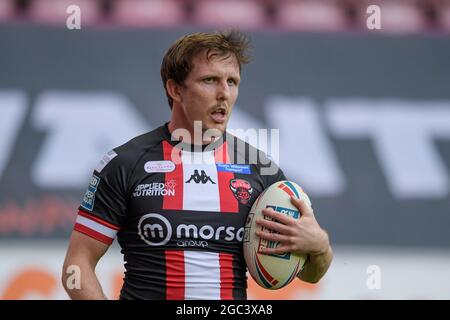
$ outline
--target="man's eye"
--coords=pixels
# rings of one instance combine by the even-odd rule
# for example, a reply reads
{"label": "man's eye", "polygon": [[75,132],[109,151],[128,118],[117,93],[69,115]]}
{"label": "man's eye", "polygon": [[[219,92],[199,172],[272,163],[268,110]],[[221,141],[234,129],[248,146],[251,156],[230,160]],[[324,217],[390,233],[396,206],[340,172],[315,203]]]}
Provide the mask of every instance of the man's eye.
{"label": "man's eye", "polygon": [[236,81],[233,79],[228,79],[228,84],[232,85],[236,85]]}
{"label": "man's eye", "polygon": [[204,81],[206,83],[213,83],[214,82],[214,78],[205,78]]}

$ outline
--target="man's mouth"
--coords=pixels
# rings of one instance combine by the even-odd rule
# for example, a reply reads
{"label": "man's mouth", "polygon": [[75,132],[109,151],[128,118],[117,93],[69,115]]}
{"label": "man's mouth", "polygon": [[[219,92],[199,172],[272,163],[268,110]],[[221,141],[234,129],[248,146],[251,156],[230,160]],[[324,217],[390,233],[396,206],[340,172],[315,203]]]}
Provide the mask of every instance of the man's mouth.
{"label": "man's mouth", "polygon": [[226,121],[227,117],[227,112],[226,108],[218,108],[214,110],[213,110],[210,115],[213,120],[218,123],[223,123]]}

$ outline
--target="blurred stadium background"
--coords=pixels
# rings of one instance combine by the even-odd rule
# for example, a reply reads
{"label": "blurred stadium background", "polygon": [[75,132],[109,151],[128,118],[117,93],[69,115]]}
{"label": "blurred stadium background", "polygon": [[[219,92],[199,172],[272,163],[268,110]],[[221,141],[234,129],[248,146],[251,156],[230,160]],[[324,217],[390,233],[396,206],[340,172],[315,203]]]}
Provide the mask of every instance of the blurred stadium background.
{"label": "blurred stadium background", "polygon": [[[244,69],[239,99],[230,124],[230,128],[280,128],[279,162],[289,178],[298,182],[311,196],[318,220],[329,233],[335,250],[335,258],[328,275],[317,285],[296,284],[275,292],[264,291],[250,282],[249,299],[450,299],[450,0],[126,0],[0,0],[0,299],[66,299],[59,278],[69,235],[92,170],[105,152],[138,134],[154,128],[170,117],[159,75],[160,62],[168,46],[186,32],[235,27],[248,32],[253,40],[254,61]],[[116,243],[100,262],[97,272],[108,297],[116,297],[122,281],[122,260]],[[367,30],[367,7],[373,4],[381,7],[381,30]],[[81,8],[81,30],[67,30],[67,9],[73,3]]]}

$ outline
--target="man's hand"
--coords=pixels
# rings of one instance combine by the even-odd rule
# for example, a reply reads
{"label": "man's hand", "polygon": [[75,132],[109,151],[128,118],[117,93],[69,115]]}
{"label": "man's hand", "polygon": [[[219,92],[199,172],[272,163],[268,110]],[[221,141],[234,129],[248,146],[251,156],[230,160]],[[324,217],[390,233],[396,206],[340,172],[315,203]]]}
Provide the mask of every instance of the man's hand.
{"label": "man's hand", "polygon": [[291,196],[291,202],[297,207],[301,214],[301,219],[295,219],[284,214],[277,212],[270,208],[263,209],[263,214],[278,221],[271,221],[261,218],[256,220],[256,223],[266,228],[280,233],[271,233],[267,231],[256,231],[256,235],[264,239],[280,242],[280,246],[276,248],[264,248],[263,252],[269,254],[281,254],[287,252],[293,252],[301,254],[311,254],[315,255],[325,252],[329,244],[328,237],[325,231],[320,227],[315,218],[312,208],[308,206],[305,202]]}
{"label": "man's hand", "polygon": [[308,255],[308,261],[299,276],[302,280],[309,282],[317,282],[325,273],[331,263],[332,257],[332,253],[327,233],[320,227],[314,215],[312,208],[303,201],[291,196],[291,202],[297,207],[301,214],[300,219],[295,219],[284,214],[276,212],[270,208],[263,209],[263,215],[278,221],[271,221],[260,218],[256,220],[257,224],[277,233],[273,233],[257,230],[256,235],[262,239],[279,242],[281,244],[276,248],[261,248],[261,251],[266,254],[282,254],[288,252]]}

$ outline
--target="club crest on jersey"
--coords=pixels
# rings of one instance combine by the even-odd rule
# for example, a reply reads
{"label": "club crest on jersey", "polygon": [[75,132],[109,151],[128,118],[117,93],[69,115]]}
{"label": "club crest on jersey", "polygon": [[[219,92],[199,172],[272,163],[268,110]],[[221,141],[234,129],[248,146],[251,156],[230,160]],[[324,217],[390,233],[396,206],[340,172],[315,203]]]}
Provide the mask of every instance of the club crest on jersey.
{"label": "club crest on jersey", "polygon": [[231,180],[230,181],[230,188],[232,191],[237,200],[242,204],[247,204],[250,198],[253,191],[253,189],[250,183],[245,180],[241,179],[233,179]]}

